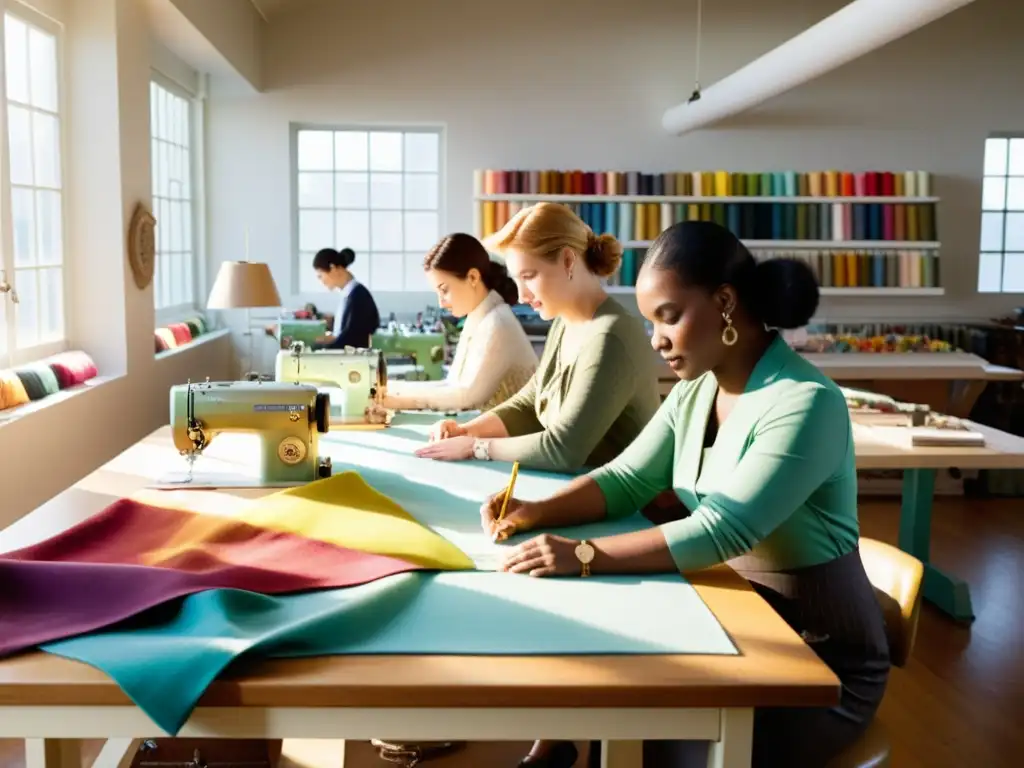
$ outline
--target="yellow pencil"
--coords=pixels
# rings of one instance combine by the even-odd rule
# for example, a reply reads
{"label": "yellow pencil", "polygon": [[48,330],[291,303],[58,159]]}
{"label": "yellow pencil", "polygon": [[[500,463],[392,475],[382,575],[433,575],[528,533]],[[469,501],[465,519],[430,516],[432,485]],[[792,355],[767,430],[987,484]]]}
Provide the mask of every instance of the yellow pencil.
{"label": "yellow pencil", "polygon": [[497,520],[500,521],[504,518],[509,501],[513,494],[519,467],[519,462],[514,462],[513,464],[511,476],[500,511],[499,516]]}

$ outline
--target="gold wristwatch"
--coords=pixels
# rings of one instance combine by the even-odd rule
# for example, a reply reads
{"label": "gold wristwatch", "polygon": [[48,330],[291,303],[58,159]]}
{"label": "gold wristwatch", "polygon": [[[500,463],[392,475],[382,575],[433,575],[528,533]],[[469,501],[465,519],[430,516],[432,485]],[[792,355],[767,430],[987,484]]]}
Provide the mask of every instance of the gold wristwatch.
{"label": "gold wristwatch", "polygon": [[575,554],[581,565],[581,577],[587,577],[591,575],[590,564],[593,560],[595,555],[595,551],[592,545],[585,540],[581,540],[575,549]]}

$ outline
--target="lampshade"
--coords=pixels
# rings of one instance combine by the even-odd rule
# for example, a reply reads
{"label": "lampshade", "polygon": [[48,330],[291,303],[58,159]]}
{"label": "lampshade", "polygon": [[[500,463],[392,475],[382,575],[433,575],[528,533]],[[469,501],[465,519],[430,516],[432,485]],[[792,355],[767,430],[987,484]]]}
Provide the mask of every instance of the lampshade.
{"label": "lampshade", "polygon": [[245,261],[229,261],[221,264],[216,280],[209,295],[207,308],[214,309],[254,308],[259,307],[280,307],[282,302],[268,265],[264,263],[256,263]]}

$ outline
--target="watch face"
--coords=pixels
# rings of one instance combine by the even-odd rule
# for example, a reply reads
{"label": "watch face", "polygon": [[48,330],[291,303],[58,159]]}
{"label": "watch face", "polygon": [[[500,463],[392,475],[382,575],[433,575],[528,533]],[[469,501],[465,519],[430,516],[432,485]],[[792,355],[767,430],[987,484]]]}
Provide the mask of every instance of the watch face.
{"label": "watch face", "polygon": [[594,550],[592,546],[584,543],[577,546],[575,550],[575,553],[579,561],[584,564],[590,563],[594,557]]}

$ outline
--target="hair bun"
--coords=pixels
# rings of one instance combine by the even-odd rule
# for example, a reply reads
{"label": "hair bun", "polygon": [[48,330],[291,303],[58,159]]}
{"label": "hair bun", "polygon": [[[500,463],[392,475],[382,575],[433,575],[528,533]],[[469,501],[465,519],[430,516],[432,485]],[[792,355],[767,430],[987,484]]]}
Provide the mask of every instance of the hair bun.
{"label": "hair bun", "polygon": [[484,282],[490,289],[495,291],[504,299],[507,304],[514,305],[519,302],[518,286],[509,274],[505,264],[491,259],[488,269],[488,275],[484,276]]}
{"label": "hair bun", "polygon": [[620,242],[613,236],[607,233],[599,235],[591,233],[588,237],[586,250],[584,256],[585,262],[590,271],[600,277],[607,277],[615,273],[621,264],[623,253],[623,248]]}
{"label": "hair bun", "polygon": [[758,316],[766,326],[773,328],[790,329],[803,327],[812,319],[818,307],[820,294],[816,277],[808,264],[796,258],[773,258],[758,262],[754,271],[754,283],[750,292]]}
{"label": "hair bun", "polygon": [[356,255],[353,249],[347,247],[342,249],[338,253],[340,263],[346,268],[352,265],[355,261]]}

